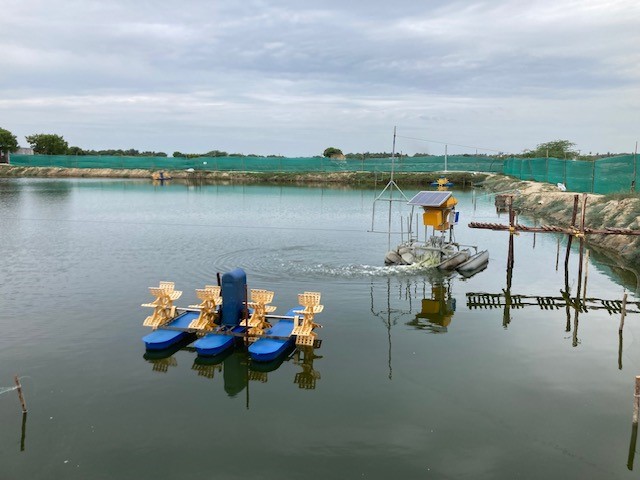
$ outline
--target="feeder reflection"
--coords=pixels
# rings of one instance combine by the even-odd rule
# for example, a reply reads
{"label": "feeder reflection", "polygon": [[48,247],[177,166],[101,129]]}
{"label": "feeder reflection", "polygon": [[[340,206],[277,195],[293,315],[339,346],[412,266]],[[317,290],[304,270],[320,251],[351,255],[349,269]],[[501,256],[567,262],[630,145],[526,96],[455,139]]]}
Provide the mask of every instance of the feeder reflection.
{"label": "feeder reflection", "polygon": [[444,283],[436,283],[431,286],[431,294],[430,298],[423,298],[421,302],[421,311],[417,313],[414,319],[406,324],[422,330],[428,330],[434,333],[446,333],[454,315],[456,307],[456,301],[451,294],[451,284],[449,280]]}

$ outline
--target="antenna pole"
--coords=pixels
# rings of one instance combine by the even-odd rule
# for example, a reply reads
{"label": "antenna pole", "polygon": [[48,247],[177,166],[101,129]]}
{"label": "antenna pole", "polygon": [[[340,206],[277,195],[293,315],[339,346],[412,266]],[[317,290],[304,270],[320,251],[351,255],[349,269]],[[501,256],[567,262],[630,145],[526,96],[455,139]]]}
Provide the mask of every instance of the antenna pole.
{"label": "antenna pole", "polygon": [[632,192],[635,192],[636,181],[637,169],[637,159],[638,141],[636,141],[635,146],[633,162],[633,176],[631,184],[632,186]]}
{"label": "antenna pole", "polygon": [[[390,251],[391,245],[391,233],[392,213],[393,187],[390,190],[389,204],[388,221],[388,248]],[[394,183],[394,165],[395,157],[396,135],[396,131],[397,127],[394,125],[393,141],[392,148],[391,167],[390,184]]]}
{"label": "antenna pole", "polygon": [[448,145],[445,145],[445,150],[444,167],[444,171],[447,172],[448,170]]}
{"label": "antenna pole", "polygon": [[392,154],[391,158],[392,162],[391,167],[391,181],[393,181],[394,173],[395,150],[396,142],[396,128],[398,128],[394,126],[393,140],[392,149]]}

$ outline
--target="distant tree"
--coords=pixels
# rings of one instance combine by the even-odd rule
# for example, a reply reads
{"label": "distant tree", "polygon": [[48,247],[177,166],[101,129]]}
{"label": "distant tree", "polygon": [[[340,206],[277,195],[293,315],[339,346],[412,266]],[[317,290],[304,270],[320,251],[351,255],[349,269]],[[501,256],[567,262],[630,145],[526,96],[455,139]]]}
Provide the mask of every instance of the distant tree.
{"label": "distant tree", "polygon": [[537,146],[534,150],[525,150],[522,154],[523,157],[530,158],[538,158],[551,157],[561,159],[578,157],[579,152],[573,148],[576,144],[568,140],[555,140],[539,144]]}
{"label": "distant tree", "polygon": [[74,146],[72,146],[67,149],[66,155],[76,155],[78,156],[82,155],[86,155],[86,152],[82,149],[80,147]]}
{"label": "distant tree", "polygon": [[186,156],[182,152],[176,151],[171,155],[175,158],[183,158]]}
{"label": "distant tree", "polygon": [[167,157],[167,154],[164,152],[148,151],[144,151],[140,153],[139,152],[138,156],[149,157]]}
{"label": "distant tree", "polygon": [[63,155],[67,152],[68,144],[62,136],[54,134],[34,134],[25,137],[27,141],[36,154],[59,155]]}
{"label": "distant tree", "polygon": [[214,150],[213,150],[204,154],[203,156],[208,157],[224,157],[228,156],[228,153],[224,151]]}
{"label": "distant tree", "polygon": [[6,154],[14,152],[19,148],[16,137],[9,131],[4,129],[0,128],[0,163],[7,162],[6,158]]}
{"label": "distant tree", "polygon": [[324,150],[323,155],[325,157],[332,158],[330,157],[338,156],[342,156],[343,152],[339,149],[334,147],[329,147]]}

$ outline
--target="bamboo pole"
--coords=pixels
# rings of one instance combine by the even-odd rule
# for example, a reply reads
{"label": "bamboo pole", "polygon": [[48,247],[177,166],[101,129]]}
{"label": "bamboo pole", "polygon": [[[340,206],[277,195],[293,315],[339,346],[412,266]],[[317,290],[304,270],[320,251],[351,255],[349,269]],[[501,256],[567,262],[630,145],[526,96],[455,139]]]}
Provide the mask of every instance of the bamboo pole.
{"label": "bamboo pole", "polygon": [[22,388],[21,384],[17,375],[14,375],[14,380],[17,386],[17,391],[18,395],[22,408],[23,413],[27,413],[26,403],[25,402],[22,390]]}
{"label": "bamboo pole", "polygon": [[635,379],[634,397],[633,416],[633,423],[637,428],[638,423],[638,419],[640,408],[640,376],[636,376]]}

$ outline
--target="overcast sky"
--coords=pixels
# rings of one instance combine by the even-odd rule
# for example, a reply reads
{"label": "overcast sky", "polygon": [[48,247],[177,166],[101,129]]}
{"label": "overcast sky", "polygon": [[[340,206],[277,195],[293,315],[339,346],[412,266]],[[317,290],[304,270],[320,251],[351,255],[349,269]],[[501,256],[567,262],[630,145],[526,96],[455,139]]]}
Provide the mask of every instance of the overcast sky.
{"label": "overcast sky", "polygon": [[640,2],[636,0],[497,0],[475,1],[435,0],[352,1],[252,0],[3,0],[0,21],[0,128],[9,129],[25,147],[25,135],[36,133],[62,134],[69,144],[88,149],[118,148],[195,153],[217,149],[229,152],[312,156],[332,145],[346,152],[391,151],[394,125],[398,130],[397,151],[442,154],[446,142],[450,153],[473,153],[475,148],[457,147],[453,144],[517,153],[552,139],[571,139],[582,152],[631,152],[640,136]]}

